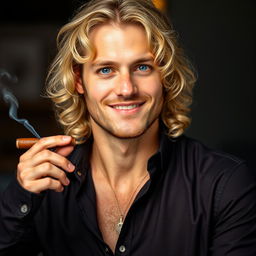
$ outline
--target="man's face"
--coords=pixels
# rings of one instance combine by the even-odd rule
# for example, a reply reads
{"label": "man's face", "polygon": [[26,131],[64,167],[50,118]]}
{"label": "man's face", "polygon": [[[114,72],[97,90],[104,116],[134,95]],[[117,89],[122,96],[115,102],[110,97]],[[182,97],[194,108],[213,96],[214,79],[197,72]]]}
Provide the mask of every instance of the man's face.
{"label": "man's face", "polygon": [[145,31],[140,26],[134,25],[123,25],[121,26],[108,24],[97,27],[90,33],[90,39],[96,50],[96,55],[94,59],[83,65],[82,80],[77,83],[77,89],[79,93],[84,93],[92,127],[92,132],[94,133],[100,130],[119,138],[133,138],[141,135],[150,128],[154,121],[158,119],[162,108],[163,102],[162,86],[158,67],[154,64],[153,57],[148,46]]}

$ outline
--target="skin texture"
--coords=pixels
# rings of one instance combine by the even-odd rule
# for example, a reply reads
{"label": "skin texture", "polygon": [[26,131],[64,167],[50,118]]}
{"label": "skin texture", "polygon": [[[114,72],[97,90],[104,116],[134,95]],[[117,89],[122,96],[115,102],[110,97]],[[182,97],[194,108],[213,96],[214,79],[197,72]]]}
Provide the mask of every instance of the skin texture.
{"label": "skin texture", "polygon": [[[162,86],[158,67],[154,62],[154,58],[148,46],[145,31],[138,25],[126,25],[108,24],[95,28],[90,35],[90,39],[96,49],[96,55],[93,60],[84,64],[76,86],[78,92],[84,96],[90,115],[90,119],[94,140],[91,158],[91,166],[97,201],[97,216],[100,229],[104,240],[114,252],[118,236],[115,226],[120,216],[119,204],[122,214],[126,215],[136,195],[148,179],[147,172],[147,161],[150,156],[155,153],[158,147],[158,121],[163,102]],[[118,201],[116,201],[114,192]]]}
{"label": "skin texture", "polygon": [[[149,178],[147,170],[147,161],[157,150],[159,143],[158,139],[159,117],[163,103],[163,90],[158,67],[154,62],[154,58],[147,43],[145,31],[139,25],[128,25],[107,24],[94,28],[90,35],[90,39],[96,50],[96,54],[94,59],[82,65],[82,72],[77,74],[76,90],[83,95],[89,111],[93,137],[93,142],[90,163],[96,195],[98,223],[104,240],[114,252],[118,236],[114,226],[120,215],[119,208],[112,190],[114,190],[123,214],[126,215],[137,193]],[[41,139],[20,157],[20,161],[17,170],[17,178],[22,187],[32,192],[37,193],[49,189],[61,192],[70,183],[66,176],[66,172],[73,172],[75,167],[66,157],[72,152],[71,137],[58,135]],[[48,149],[58,147],[54,152]]]}
{"label": "skin texture", "polygon": [[[82,79],[77,85],[77,89],[79,93],[84,94],[88,109],[91,117],[92,129],[99,126],[111,135],[120,138],[133,138],[144,133],[149,127],[158,117],[162,108],[162,94],[160,77],[153,59],[153,55],[149,50],[145,32],[140,26],[130,25],[123,25],[121,26],[109,24],[94,29],[90,37],[93,44],[96,48],[96,57],[92,60],[83,65],[83,72]],[[122,107],[128,106],[132,109],[118,109],[117,106]]]}
{"label": "skin texture", "polygon": [[[55,190],[57,192],[62,192],[65,186],[69,185],[69,181],[66,176],[65,171],[70,172],[74,172],[75,166],[71,162],[66,159],[66,156],[70,154],[74,147],[70,145],[71,141],[71,136],[63,136],[59,135],[41,139],[32,147],[23,154],[20,158],[19,163],[17,167],[17,179],[21,186],[30,192],[39,193],[42,191],[49,189]],[[60,147],[54,153],[52,151],[48,149],[54,147]]]}

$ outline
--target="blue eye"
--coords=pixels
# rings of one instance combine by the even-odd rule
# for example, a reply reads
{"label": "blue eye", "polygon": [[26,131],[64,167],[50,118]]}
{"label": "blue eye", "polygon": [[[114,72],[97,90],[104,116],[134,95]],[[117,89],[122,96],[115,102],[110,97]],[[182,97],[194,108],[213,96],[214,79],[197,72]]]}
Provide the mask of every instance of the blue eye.
{"label": "blue eye", "polygon": [[102,68],[102,70],[101,68],[99,72],[102,74],[109,74],[111,72],[111,68]]}
{"label": "blue eye", "polygon": [[137,68],[141,71],[147,71],[149,68],[149,66],[147,65],[141,65]]}

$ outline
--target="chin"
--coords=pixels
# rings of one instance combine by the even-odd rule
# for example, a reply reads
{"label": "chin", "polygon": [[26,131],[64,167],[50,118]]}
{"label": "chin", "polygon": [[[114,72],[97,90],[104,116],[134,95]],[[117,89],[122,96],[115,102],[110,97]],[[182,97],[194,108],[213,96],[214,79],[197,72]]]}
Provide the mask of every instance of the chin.
{"label": "chin", "polygon": [[132,123],[111,123],[98,122],[100,121],[92,117],[92,119],[96,125],[106,132],[108,134],[116,138],[123,139],[134,139],[140,137],[152,128],[152,126],[158,118],[157,117],[154,119],[150,121],[148,120],[143,122],[143,121]]}
{"label": "chin", "polygon": [[130,139],[137,138],[141,136],[147,132],[151,127],[155,120],[152,121],[152,122],[141,125],[139,127],[135,128],[136,127],[135,125],[131,127],[128,126],[124,127],[116,127],[112,130],[108,130],[109,133],[113,136],[117,138],[124,139]]}
{"label": "chin", "polygon": [[110,132],[112,135],[113,136],[120,139],[132,139],[137,138],[143,135],[146,131],[146,128],[145,130],[135,131],[137,132],[133,131],[135,132],[123,132],[119,131],[115,132]]}

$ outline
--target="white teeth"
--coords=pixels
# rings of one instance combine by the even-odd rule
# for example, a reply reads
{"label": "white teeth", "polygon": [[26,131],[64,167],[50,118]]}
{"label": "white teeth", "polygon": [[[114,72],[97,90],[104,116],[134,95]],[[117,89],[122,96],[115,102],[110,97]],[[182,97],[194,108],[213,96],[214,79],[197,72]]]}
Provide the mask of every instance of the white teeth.
{"label": "white teeth", "polygon": [[135,108],[139,106],[138,104],[133,104],[135,105],[121,106],[116,105],[118,106],[113,106],[113,108],[123,110],[129,110]]}

